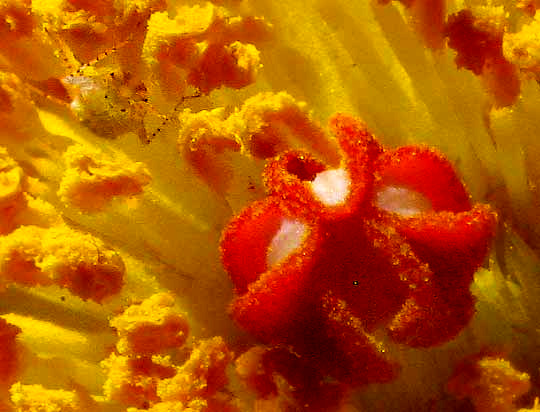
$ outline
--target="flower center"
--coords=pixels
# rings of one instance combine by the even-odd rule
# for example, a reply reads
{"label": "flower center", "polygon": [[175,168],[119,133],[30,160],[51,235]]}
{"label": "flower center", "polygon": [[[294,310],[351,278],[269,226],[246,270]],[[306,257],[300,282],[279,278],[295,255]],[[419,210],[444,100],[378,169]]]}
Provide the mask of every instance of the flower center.
{"label": "flower center", "polygon": [[267,261],[267,266],[270,267],[280,262],[284,259],[293,251],[299,247],[305,238],[307,232],[307,228],[305,224],[299,221],[283,218],[281,225],[278,231],[274,236],[271,241],[268,248],[266,257]]}
{"label": "flower center", "polygon": [[344,203],[349,192],[350,180],[348,173],[345,169],[331,169],[318,173],[311,183],[312,190],[317,199],[327,206],[335,206]]}
{"label": "flower center", "polygon": [[381,209],[398,214],[404,217],[409,217],[414,216],[432,209],[432,205],[429,199],[420,193],[402,186],[384,186],[375,192],[375,205]]}

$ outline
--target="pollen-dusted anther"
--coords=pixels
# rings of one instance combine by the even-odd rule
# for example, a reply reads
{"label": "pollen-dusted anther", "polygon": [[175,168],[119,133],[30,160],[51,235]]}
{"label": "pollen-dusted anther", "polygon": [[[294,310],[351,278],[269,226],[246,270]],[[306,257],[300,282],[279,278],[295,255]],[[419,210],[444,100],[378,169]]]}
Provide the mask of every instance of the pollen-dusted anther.
{"label": "pollen-dusted anther", "polygon": [[[518,410],[514,402],[521,396],[528,392],[531,387],[530,376],[526,373],[518,371],[502,353],[479,353],[464,359],[456,368],[447,385],[448,392],[460,399],[469,398],[474,406],[477,412],[491,412],[495,411],[504,412],[509,412]],[[532,411],[538,409],[519,409],[519,411]]]}
{"label": "pollen-dusted anther", "polygon": [[91,299],[99,303],[106,298],[119,292],[122,286],[125,267],[121,257],[115,252],[104,245],[102,241],[90,235],[78,232],[64,225],[59,225],[49,228],[42,228],[35,226],[23,226],[3,237],[0,246],[0,277],[2,284],[9,283],[15,283],[31,286],[41,285],[45,286],[54,284],[68,289],[74,294],[85,300]]}
{"label": "pollen-dusted anther", "polygon": [[170,361],[169,357],[157,356],[146,357],[119,355],[115,353],[111,353],[108,358],[101,362],[101,366],[108,377],[104,384],[103,391],[106,399],[115,401],[125,405],[137,407],[142,407],[147,406],[149,402],[159,402],[160,398],[157,395],[157,386],[160,380],[171,378],[175,373],[175,367]]}
{"label": "pollen-dusted anther", "polygon": [[[126,412],[162,412],[179,411],[200,412],[204,412],[208,411],[208,403],[206,400],[196,399],[192,401],[187,403],[174,401],[170,402],[162,402],[156,403],[149,408],[140,409],[132,408],[128,408]],[[237,409],[219,409],[221,411],[226,412],[237,412]],[[218,409],[214,409],[217,411]]]}
{"label": "pollen-dusted anther", "polygon": [[255,46],[251,44],[246,44],[236,41],[228,45],[216,44],[209,45],[203,53],[197,66],[191,70],[187,80],[189,84],[195,87],[203,94],[207,94],[211,91],[220,87],[224,86],[236,89],[242,88],[254,82],[259,68],[261,66],[260,61],[259,52]]}
{"label": "pollen-dusted anther", "polygon": [[[536,76],[540,76],[540,49],[539,45],[540,35],[540,15],[536,15],[534,19],[529,23],[522,26],[520,31],[516,33],[505,33],[503,39],[503,52],[506,59],[520,68],[521,71],[531,73]],[[537,6],[540,7],[540,1]]]}
{"label": "pollen-dusted anther", "polygon": [[29,139],[44,130],[35,105],[32,99],[31,93],[21,79],[14,74],[0,71],[0,139],[4,141],[15,142]]}
{"label": "pollen-dusted anther", "polygon": [[188,336],[189,326],[185,317],[175,306],[174,297],[166,292],[153,295],[139,304],[134,304],[130,306],[121,314],[110,321],[111,327],[115,328],[119,338],[117,349],[120,354],[146,355],[158,354],[170,349],[180,347],[184,344]]}
{"label": "pollen-dusted anther", "polygon": [[[177,308],[174,296],[169,293],[157,293],[138,303],[130,305],[124,312],[111,320],[110,324],[116,331],[119,337],[116,350],[100,363],[107,377],[103,389],[106,400],[118,402],[127,407],[127,411],[132,412],[150,411],[163,412],[186,410],[204,412],[239,412],[243,410],[236,405],[238,399],[227,390],[228,379],[228,370],[233,358],[233,354],[220,336],[186,344],[189,326],[183,313]],[[188,349],[190,354],[186,359]]]}
{"label": "pollen-dusted anther", "polygon": [[43,227],[49,227],[62,222],[62,220],[52,205],[38,198],[36,198],[31,194],[39,185],[35,179],[29,178],[20,166],[9,155],[6,149],[0,146],[0,213],[2,217],[0,220],[0,235],[8,234],[17,228],[23,225],[33,225]]}
{"label": "pollen-dusted anther", "polygon": [[19,382],[15,384],[10,388],[11,400],[16,412],[33,411],[50,411],[73,412],[95,412],[99,411],[98,405],[89,395],[80,390],[47,389],[40,385],[24,385]]}
{"label": "pollen-dusted anther", "polygon": [[208,3],[203,6],[183,6],[178,8],[176,18],[172,20],[166,12],[152,14],[148,24],[148,31],[142,51],[142,57],[147,69],[159,83],[161,90],[172,101],[190,85],[198,89],[201,93],[206,94],[223,86],[234,88],[241,88],[253,82],[260,66],[258,49],[251,43],[259,43],[265,39],[270,27],[260,18],[236,18],[229,17],[223,8]]}
{"label": "pollen-dusted anther", "polygon": [[68,148],[63,157],[67,167],[61,182],[58,194],[62,201],[81,210],[88,212],[102,211],[115,197],[131,197],[142,193],[145,186],[149,184],[151,180],[150,172],[142,162],[134,162],[124,158],[108,156],[101,152],[81,145],[73,145]]}
{"label": "pollen-dusted anther", "polygon": [[[122,67],[128,67],[132,70],[137,70],[140,62],[140,49],[145,36],[147,20],[153,12],[165,10],[167,5],[165,0],[131,0],[123,1],[101,0],[97,1],[81,0],[63,0],[54,2],[33,2],[32,7],[33,14],[38,20],[40,27],[56,45],[56,50],[60,44],[60,52],[54,55],[61,60],[67,60],[73,55],[83,62],[88,63],[99,55],[107,56],[114,53],[118,55]],[[130,47],[122,47],[128,43]]]}
{"label": "pollen-dusted anther", "polygon": [[504,8],[493,7],[477,8],[473,10],[466,9],[448,17],[446,25],[445,34],[448,38],[448,45],[457,52],[456,61],[457,67],[464,67],[477,75],[481,75],[487,89],[493,96],[497,106],[502,107],[512,105],[519,96],[520,88],[519,69],[507,60],[503,54],[503,36],[505,28]]}
{"label": "pollen-dusted anther", "polygon": [[330,165],[335,167],[339,165],[340,157],[339,150],[334,142],[327,139],[323,128],[309,113],[304,102],[299,102],[286,92],[273,93],[267,92],[258,94],[246,100],[242,107],[234,112],[227,120],[237,130],[241,140],[250,154],[258,158],[270,158],[292,147],[301,147],[314,152],[322,159]]}
{"label": "pollen-dusted anther", "polygon": [[235,131],[230,128],[224,118],[224,112],[221,108],[210,111],[201,111],[193,114],[188,108],[179,115],[180,127],[178,141],[178,150],[186,159],[200,177],[219,194],[226,194],[233,179],[234,172],[228,158],[232,153],[241,151],[242,146],[237,140]]}
{"label": "pollen-dusted anther", "polygon": [[[230,187],[240,180],[239,173],[235,173],[235,169],[250,167],[245,164],[245,159],[250,156],[260,159],[270,158],[292,147],[303,147],[317,153],[319,157],[333,166],[338,166],[340,158],[337,146],[326,138],[322,128],[305,109],[305,104],[297,101],[285,92],[278,93],[260,93],[246,100],[242,107],[236,109],[228,116],[224,109],[205,110],[194,113],[188,108],[179,114],[180,128],[178,142],[178,149],[203,180],[220,195],[228,195]],[[254,172],[259,173],[258,167]]]}
{"label": "pollen-dusted anther", "polygon": [[[267,198],[253,203],[232,220],[223,233],[221,245],[222,261],[234,284],[236,295],[231,305],[231,315],[241,326],[266,343],[287,345],[298,355],[316,362],[320,373],[352,386],[392,380],[400,368],[387,357],[386,351],[371,335],[376,330],[386,331],[394,341],[412,346],[430,347],[449,341],[465,328],[474,313],[474,299],[469,290],[475,272],[485,259],[496,224],[496,214],[486,205],[471,205],[468,193],[448,160],[432,149],[410,146],[386,152],[368,131],[364,122],[339,113],[329,122],[341,148],[343,157],[339,168],[329,167],[306,152],[289,151],[269,162],[264,172],[264,180],[270,194]],[[267,249],[277,247],[279,254]],[[395,192],[407,194],[399,198]]]}
{"label": "pollen-dusted anther", "polygon": [[210,339],[200,341],[194,348],[189,358],[181,367],[177,368],[176,373],[173,377],[160,381],[158,385],[157,392],[158,396],[164,401],[173,401],[188,402],[197,398],[207,399],[212,397],[228,383],[228,378],[226,372],[227,367],[232,360],[233,355],[221,337],[215,337]]}
{"label": "pollen-dusted anther", "polygon": [[[5,0],[0,3],[0,35],[4,41],[0,50],[0,54],[2,58],[4,70],[16,73],[22,78],[38,82],[53,78],[61,77],[67,69],[66,61],[74,62],[71,55],[65,62],[57,51],[62,42],[55,37],[51,35],[52,27],[43,21],[42,16],[38,10],[42,8],[55,9],[49,2],[33,2],[26,0],[21,1],[15,0]],[[59,1],[54,4],[67,3],[67,1]]]}
{"label": "pollen-dusted anther", "polygon": [[106,371],[107,379],[104,385],[104,392],[107,399],[114,400],[128,406],[143,407],[148,406],[149,402],[156,403],[161,401],[157,394],[158,383],[163,380],[171,378],[176,374],[177,367],[171,361],[169,356],[159,355],[183,347],[188,336],[189,326],[184,314],[176,307],[174,296],[169,293],[157,293],[137,304],[133,304],[126,308],[124,312],[110,320],[111,327],[115,329],[119,339],[116,345],[117,351],[101,362],[102,368]]}

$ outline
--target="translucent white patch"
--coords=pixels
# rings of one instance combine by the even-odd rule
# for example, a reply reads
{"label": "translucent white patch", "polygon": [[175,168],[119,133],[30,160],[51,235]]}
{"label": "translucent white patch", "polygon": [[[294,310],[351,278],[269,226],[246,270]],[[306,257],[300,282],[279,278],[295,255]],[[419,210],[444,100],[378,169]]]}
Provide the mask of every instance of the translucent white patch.
{"label": "translucent white patch", "polygon": [[81,97],[85,98],[91,93],[99,89],[99,85],[92,78],[84,76],[74,76],[70,75],[62,79],[62,83],[68,87],[68,89],[75,87],[78,92],[74,96],[70,105],[71,109],[76,113],[80,112],[83,108],[82,106]]}
{"label": "translucent white patch", "polygon": [[285,218],[282,221],[280,228],[271,241],[267,251],[267,266],[270,267],[280,262],[289,255],[302,244],[303,241],[307,232],[307,228],[305,224],[301,222]]}
{"label": "translucent white patch", "polygon": [[316,198],[326,205],[329,206],[335,206],[344,203],[349,193],[349,188],[351,183],[348,173],[345,169],[333,169],[321,172],[316,175],[314,180],[311,183],[312,190]]}
{"label": "translucent white patch", "polygon": [[381,209],[398,214],[404,217],[409,217],[431,210],[432,208],[431,201],[422,194],[413,190],[400,186],[384,186],[375,193],[375,205]]}
{"label": "translucent white patch", "polygon": [[98,89],[100,87],[96,84],[95,80],[89,77],[81,76],[68,76],[62,79],[62,81],[65,84],[76,86],[79,90],[81,94],[85,95],[94,90]]}

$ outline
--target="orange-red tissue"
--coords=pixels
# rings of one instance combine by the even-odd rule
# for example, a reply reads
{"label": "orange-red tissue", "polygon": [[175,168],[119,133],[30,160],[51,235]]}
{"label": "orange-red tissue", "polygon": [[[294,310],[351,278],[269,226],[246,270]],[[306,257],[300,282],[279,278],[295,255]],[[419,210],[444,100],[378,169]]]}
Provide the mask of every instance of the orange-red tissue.
{"label": "orange-red tissue", "polygon": [[169,349],[180,347],[185,343],[189,332],[189,326],[184,314],[175,307],[174,297],[168,293],[158,293],[150,297],[139,304],[134,304],[130,306],[121,314],[111,320],[110,324],[116,331],[119,338],[117,345],[117,351],[121,354],[150,355],[161,353]]}
{"label": "orange-red tissue", "polygon": [[[465,328],[474,314],[474,299],[469,289],[474,273],[484,261],[495,231],[496,215],[488,205],[472,204],[465,187],[450,162],[436,150],[418,146],[389,150],[380,145],[362,122],[349,116],[339,114],[329,122],[341,147],[342,160],[338,168],[319,161],[307,152],[293,151],[286,152],[270,162],[263,175],[269,196],[250,205],[233,218],[223,233],[221,245],[222,261],[234,284],[236,295],[230,307],[231,314],[237,323],[265,343],[287,345],[300,359],[316,364],[320,375],[329,376],[346,385],[353,386],[391,380],[399,373],[399,366],[390,359],[385,348],[373,335],[373,331],[384,330],[393,341],[415,347],[431,347],[451,340]],[[284,257],[275,263],[271,258],[275,248],[284,248]]]}
{"label": "orange-red tissue", "polygon": [[28,286],[46,286],[54,284],[68,289],[75,295],[85,300],[90,299],[99,302],[119,292],[123,284],[125,268],[122,258],[116,252],[109,248],[100,240],[90,235],[76,231],[63,224],[59,224],[52,227],[46,228],[30,225],[20,227],[2,238],[0,245],[0,285],[11,283],[16,283]]}

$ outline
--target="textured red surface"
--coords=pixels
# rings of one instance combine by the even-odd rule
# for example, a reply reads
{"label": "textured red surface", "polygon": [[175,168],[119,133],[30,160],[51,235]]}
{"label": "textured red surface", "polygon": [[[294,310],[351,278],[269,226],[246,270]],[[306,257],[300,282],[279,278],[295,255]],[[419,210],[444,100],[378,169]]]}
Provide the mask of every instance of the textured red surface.
{"label": "textured red surface", "polygon": [[[475,272],[485,259],[496,225],[496,214],[486,205],[471,205],[468,193],[449,161],[434,149],[412,146],[387,151],[379,145],[362,122],[345,115],[335,115],[330,124],[342,149],[342,165],[351,179],[349,192],[343,204],[328,207],[315,197],[309,183],[327,167],[307,153],[292,151],[281,155],[268,164],[264,177],[270,196],[251,205],[233,219],[224,232],[221,246],[223,262],[235,286],[236,296],[231,305],[231,314],[238,324],[268,345],[284,345],[303,361],[316,365],[319,376],[329,376],[346,385],[354,386],[392,380],[400,370],[373,335],[374,331],[384,331],[396,342],[415,347],[431,347],[451,340],[465,328],[474,313],[474,299],[469,290]],[[431,201],[432,209],[409,217],[377,208],[373,196],[379,188],[394,185],[418,192]],[[302,222],[310,228],[301,245],[282,261],[271,267],[266,266],[267,250],[284,217]]]}

